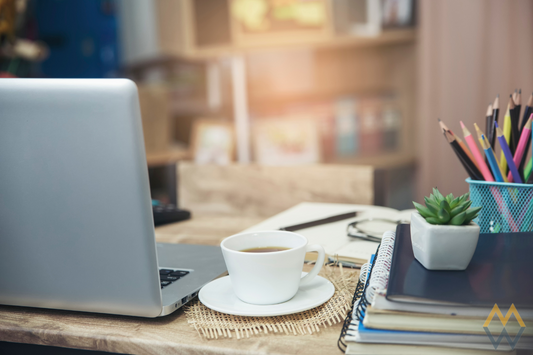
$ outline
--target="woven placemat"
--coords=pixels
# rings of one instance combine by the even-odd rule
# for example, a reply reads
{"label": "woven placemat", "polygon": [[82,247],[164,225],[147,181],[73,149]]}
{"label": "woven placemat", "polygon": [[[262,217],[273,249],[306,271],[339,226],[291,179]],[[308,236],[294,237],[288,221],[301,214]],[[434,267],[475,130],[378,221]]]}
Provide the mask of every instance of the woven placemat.
{"label": "woven placemat", "polygon": [[207,339],[230,338],[239,338],[275,333],[300,335],[311,334],[320,331],[320,327],[326,327],[343,321],[350,306],[357,282],[359,271],[332,264],[322,267],[320,275],[332,282],[335,287],[335,292],[331,299],[322,305],[310,310],[289,315],[270,317],[253,317],[235,316],[218,312],[210,309],[197,300],[184,310],[189,324],[196,329],[199,334]]}

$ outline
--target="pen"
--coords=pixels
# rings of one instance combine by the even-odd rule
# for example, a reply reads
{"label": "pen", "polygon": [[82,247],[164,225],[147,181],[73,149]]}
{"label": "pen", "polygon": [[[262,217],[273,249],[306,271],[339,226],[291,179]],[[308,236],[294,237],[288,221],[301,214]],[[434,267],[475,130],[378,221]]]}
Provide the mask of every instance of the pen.
{"label": "pen", "polygon": [[312,227],[325,224],[331,223],[347,219],[356,217],[357,212],[351,212],[337,215],[321,219],[307,222],[290,226],[280,228],[280,230],[289,231],[294,231]]}

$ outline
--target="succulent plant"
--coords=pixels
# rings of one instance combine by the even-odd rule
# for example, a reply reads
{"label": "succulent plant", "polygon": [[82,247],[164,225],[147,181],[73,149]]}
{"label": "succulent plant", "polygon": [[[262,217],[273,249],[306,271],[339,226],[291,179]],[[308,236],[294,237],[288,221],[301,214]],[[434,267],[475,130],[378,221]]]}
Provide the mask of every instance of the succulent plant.
{"label": "succulent plant", "polygon": [[452,193],[445,197],[435,188],[433,188],[433,192],[429,197],[425,197],[425,206],[415,202],[413,203],[418,212],[423,216],[428,223],[442,225],[467,225],[475,218],[476,218],[482,207],[470,208],[472,201],[468,200],[469,196],[469,192],[463,195],[455,198]]}

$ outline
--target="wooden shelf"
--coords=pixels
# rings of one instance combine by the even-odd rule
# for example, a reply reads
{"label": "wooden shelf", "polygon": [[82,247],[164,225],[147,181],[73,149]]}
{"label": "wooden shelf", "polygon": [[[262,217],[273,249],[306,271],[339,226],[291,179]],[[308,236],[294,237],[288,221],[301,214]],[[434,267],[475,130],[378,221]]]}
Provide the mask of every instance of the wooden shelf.
{"label": "wooden shelf", "polygon": [[333,37],[328,39],[315,39],[302,41],[300,38],[297,42],[289,36],[285,38],[281,38],[274,44],[266,44],[260,42],[237,46],[221,46],[205,48],[198,47],[193,49],[193,51],[187,54],[186,57],[197,59],[206,59],[216,57],[239,54],[243,54],[251,51],[255,52],[262,51],[282,50],[288,48],[292,49],[305,48],[339,48],[346,47],[355,48],[353,47],[361,48],[412,43],[416,40],[416,30],[412,28],[406,29],[385,30],[380,35],[373,37],[366,37],[346,35]]}

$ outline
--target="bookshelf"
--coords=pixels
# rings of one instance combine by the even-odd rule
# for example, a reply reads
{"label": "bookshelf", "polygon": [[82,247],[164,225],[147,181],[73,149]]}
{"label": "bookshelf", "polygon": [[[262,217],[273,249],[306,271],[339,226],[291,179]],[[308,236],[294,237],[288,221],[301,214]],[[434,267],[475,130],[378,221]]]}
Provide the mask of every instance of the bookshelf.
{"label": "bookshelf", "polygon": [[266,42],[268,43],[255,42],[247,43],[236,46],[229,45],[202,47],[192,47],[186,50],[182,48],[169,48],[170,52],[188,58],[199,60],[207,60],[224,56],[242,55],[249,53],[258,53],[266,51],[293,49],[310,49],[363,48],[385,46],[414,43],[416,39],[416,31],[413,29],[396,29],[394,30],[388,30],[375,37],[358,37],[346,35],[320,39],[304,39],[299,41],[292,37],[280,38],[275,42]]}
{"label": "bookshelf", "polygon": [[[153,2],[159,55],[181,59],[186,61],[218,66],[218,70],[227,72],[220,74],[227,83],[218,87],[222,94],[222,99],[217,108],[207,106],[208,97],[198,100],[191,99],[169,104],[177,132],[182,132],[191,126],[191,119],[218,116],[235,121],[237,131],[249,132],[247,137],[240,141],[249,141],[246,148],[250,156],[252,148],[251,128],[257,112],[261,112],[264,107],[282,107],[295,103],[334,100],[339,97],[369,95],[394,95],[402,117],[399,132],[399,145],[395,150],[330,158],[325,163],[356,164],[367,164],[380,167],[412,166],[416,155],[414,149],[416,74],[417,31],[414,27],[386,29],[374,36],[357,36],[342,34],[336,31],[334,13],[331,7],[335,0],[324,0],[328,7],[327,19],[323,28],[313,32],[297,31],[287,34],[261,34],[252,38],[238,31],[230,13],[231,0],[159,0]],[[314,80],[308,89],[304,88],[290,92],[278,92],[259,78],[254,77],[253,66],[254,59],[272,53],[295,52],[312,52],[314,69]],[[161,156],[177,156],[171,152],[159,154],[155,162],[161,161]],[[234,70],[240,71],[238,84],[234,82]],[[206,74],[206,92],[210,92],[209,78]],[[241,99],[235,99],[236,86],[239,90]],[[241,119],[236,119],[237,112],[241,112]],[[247,122],[241,122],[244,115]]]}

